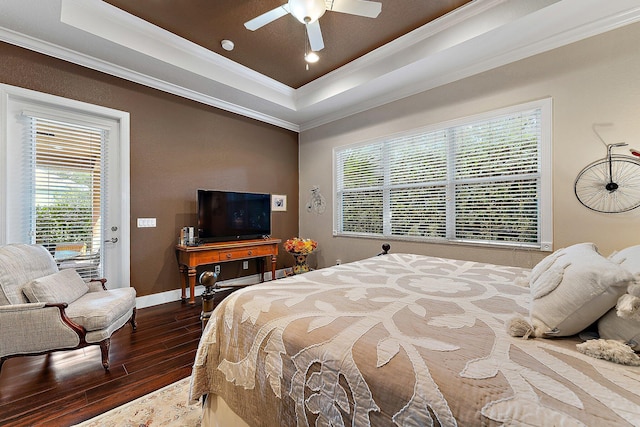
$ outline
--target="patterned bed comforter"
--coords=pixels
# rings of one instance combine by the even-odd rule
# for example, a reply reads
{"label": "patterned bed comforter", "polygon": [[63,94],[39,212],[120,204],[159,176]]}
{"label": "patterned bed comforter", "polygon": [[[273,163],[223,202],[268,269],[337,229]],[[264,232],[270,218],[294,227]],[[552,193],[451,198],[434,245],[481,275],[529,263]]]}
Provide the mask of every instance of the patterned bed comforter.
{"label": "patterned bed comforter", "polygon": [[574,348],[578,339],[525,340],[508,336],[504,324],[517,313],[528,315],[529,289],[521,285],[529,271],[525,269],[407,254],[389,254],[257,285],[237,291],[217,306],[202,336],[191,377],[191,401],[209,393],[218,394],[251,426],[471,426],[480,425],[573,426],[640,425],[640,368],[622,366],[583,355]]}

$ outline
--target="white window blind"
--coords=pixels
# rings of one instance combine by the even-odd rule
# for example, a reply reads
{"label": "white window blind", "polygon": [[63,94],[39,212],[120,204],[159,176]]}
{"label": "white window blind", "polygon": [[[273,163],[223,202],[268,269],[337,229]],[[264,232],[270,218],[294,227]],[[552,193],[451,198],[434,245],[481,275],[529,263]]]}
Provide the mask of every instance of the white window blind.
{"label": "white window blind", "polygon": [[542,237],[542,183],[543,107],[527,105],[526,108],[514,108],[447,126],[415,131],[377,141],[339,148],[334,151],[336,178],[335,209],[335,234],[433,241],[449,241],[541,247]]}
{"label": "white window blind", "polygon": [[44,245],[50,250],[61,268],[75,268],[84,278],[101,277],[100,264],[100,251],[102,240],[103,160],[108,134],[105,130],[40,117],[28,116],[26,152],[26,158],[30,160],[30,166],[24,169],[32,178],[25,181],[31,183],[32,204],[30,218],[32,242]]}

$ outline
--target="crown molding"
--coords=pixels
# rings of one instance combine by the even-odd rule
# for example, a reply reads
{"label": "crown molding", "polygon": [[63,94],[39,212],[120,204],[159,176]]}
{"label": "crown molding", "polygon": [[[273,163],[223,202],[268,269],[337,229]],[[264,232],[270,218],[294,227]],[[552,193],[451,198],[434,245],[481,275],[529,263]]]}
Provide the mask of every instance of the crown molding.
{"label": "crown molding", "polygon": [[[501,5],[505,4],[507,0],[486,0],[472,2],[465,5],[372,51],[333,71],[299,88],[296,93],[297,101],[296,106],[300,109],[362,84],[365,77],[356,78],[352,76],[366,76],[369,81],[384,73],[384,70],[380,70],[376,73],[371,71],[372,68],[380,68],[380,64],[388,63],[394,67],[408,65],[410,57],[400,61],[396,58],[399,52],[406,52],[410,49],[424,50],[423,44],[428,43],[430,38],[469,21],[469,19],[490,11]],[[478,35],[479,33],[472,34],[467,31],[466,38]],[[331,86],[335,86],[335,90],[326,90]],[[437,48],[444,49],[444,45]]]}
{"label": "crown molding", "polygon": [[71,26],[106,40],[196,74],[216,81],[224,85],[268,100],[285,108],[294,109],[294,89],[256,72],[225,57],[202,47],[100,0],[61,0],[60,22]]}
{"label": "crown molding", "polygon": [[[363,98],[362,102],[340,106],[337,100],[327,114],[317,114],[313,118],[300,122],[300,130],[305,131],[356,114],[447,84],[523,59],[640,21],[640,4],[633,0],[615,1],[603,5],[600,0],[564,0],[542,9],[443,51],[427,56],[405,67],[394,70],[365,85],[356,88],[344,94],[353,98]],[[576,7],[580,7],[581,13],[576,15]]]}
{"label": "crown molding", "polygon": [[1,27],[0,28],[0,40],[7,43],[97,71],[181,97],[199,102],[203,104],[251,118],[289,130],[299,132],[300,128],[298,124],[281,118],[277,117],[231,102],[163,80],[75,51]]}
{"label": "crown molding", "polygon": [[[8,28],[0,28],[0,40],[34,51],[127,80],[296,132],[314,128],[500,66],[639,21],[640,7],[637,0],[532,0],[526,2],[507,0],[477,0],[358,59],[298,89],[291,88],[177,36],[99,0],[50,0],[50,9],[37,16],[26,16],[23,9],[40,12],[35,0],[31,0],[23,7],[17,5],[23,0],[12,0],[16,16],[3,21]],[[61,22],[51,11],[59,7]]]}

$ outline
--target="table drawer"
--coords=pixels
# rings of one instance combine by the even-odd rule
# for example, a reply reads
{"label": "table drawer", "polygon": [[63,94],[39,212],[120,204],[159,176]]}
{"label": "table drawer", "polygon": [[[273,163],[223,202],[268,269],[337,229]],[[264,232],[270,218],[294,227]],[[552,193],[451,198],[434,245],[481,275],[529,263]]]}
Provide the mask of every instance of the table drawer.
{"label": "table drawer", "polygon": [[221,250],[219,256],[219,260],[222,261],[250,258],[270,255],[274,252],[271,248],[267,247],[252,247],[254,248],[243,249]]}

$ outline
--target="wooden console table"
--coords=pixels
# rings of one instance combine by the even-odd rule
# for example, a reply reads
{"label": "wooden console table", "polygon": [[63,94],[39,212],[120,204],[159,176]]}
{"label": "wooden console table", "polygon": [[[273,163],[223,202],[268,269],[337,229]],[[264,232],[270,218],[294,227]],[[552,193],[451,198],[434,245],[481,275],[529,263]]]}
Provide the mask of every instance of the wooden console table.
{"label": "wooden console table", "polygon": [[260,266],[260,281],[263,282],[265,269],[264,257],[270,257],[272,280],[275,279],[276,264],[280,239],[270,238],[266,239],[259,239],[239,241],[210,243],[197,246],[190,246],[176,245],[176,254],[181,275],[181,299],[186,302],[186,292],[187,282],[190,289],[189,304],[195,304],[196,268],[201,265],[214,264],[225,262],[257,258]]}

